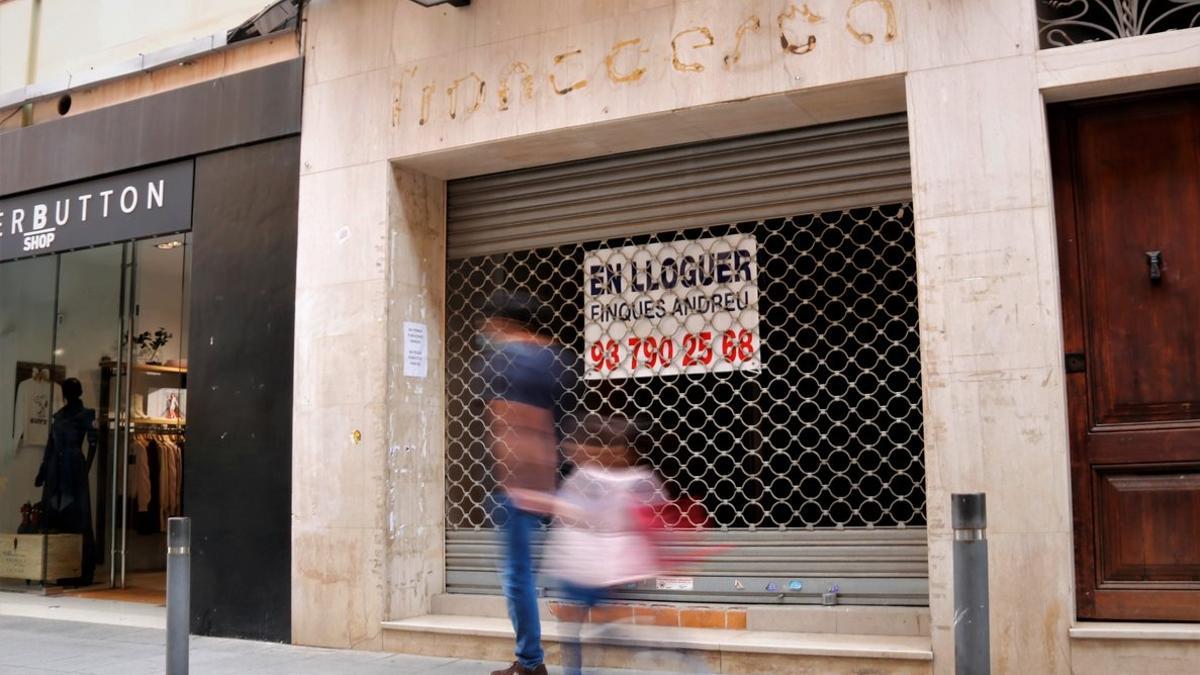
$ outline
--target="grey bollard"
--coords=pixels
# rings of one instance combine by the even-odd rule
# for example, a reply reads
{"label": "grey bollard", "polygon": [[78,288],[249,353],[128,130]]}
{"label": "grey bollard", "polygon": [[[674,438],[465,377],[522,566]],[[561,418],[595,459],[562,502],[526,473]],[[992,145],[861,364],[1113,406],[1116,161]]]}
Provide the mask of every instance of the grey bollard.
{"label": "grey bollard", "polygon": [[953,565],[955,665],[957,675],[990,675],[990,646],[988,564],[988,549],[986,537],[986,496],[981,493],[952,494]]}
{"label": "grey bollard", "polygon": [[166,675],[187,675],[189,668],[190,597],[190,555],[191,525],[190,518],[182,517],[168,518],[167,579],[167,628],[166,632],[167,654]]}

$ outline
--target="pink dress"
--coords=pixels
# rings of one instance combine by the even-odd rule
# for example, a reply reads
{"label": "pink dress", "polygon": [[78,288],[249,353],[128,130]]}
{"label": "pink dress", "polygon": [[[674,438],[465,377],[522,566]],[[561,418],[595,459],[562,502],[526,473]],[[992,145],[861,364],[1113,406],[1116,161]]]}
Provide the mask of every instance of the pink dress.
{"label": "pink dress", "polygon": [[659,500],[659,486],[653,474],[647,469],[640,467],[609,469],[586,466],[578,469],[564,480],[558,491],[558,498],[570,507],[572,515],[557,517],[547,542],[546,570],[557,578],[585,587],[609,587],[654,576],[660,572],[659,558],[653,544],[638,521],[639,510]]}

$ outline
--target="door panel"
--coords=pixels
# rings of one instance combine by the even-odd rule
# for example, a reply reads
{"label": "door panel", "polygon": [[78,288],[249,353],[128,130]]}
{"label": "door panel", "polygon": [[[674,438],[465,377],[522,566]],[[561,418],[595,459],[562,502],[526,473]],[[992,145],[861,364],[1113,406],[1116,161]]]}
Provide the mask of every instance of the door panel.
{"label": "door panel", "polygon": [[1081,618],[1200,620],[1200,419],[1200,92],[1189,89],[1051,107],[1055,193],[1063,299],[1064,342],[1070,366],[1067,382],[1071,437],[1078,610]]}
{"label": "door panel", "polygon": [[[1196,419],[1200,406],[1200,327],[1191,317],[1200,298],[1200,224],[1195,206],[1200,203],[1200,170],[1192,108],[1187,101],[1166,101],[1105,109],[1077,119],[1076,179],[1086,220],[1081,243],[1087,286],[1089,372],[1095,424],[1123,424],[1156,421]],[[1153,282],[1147,253],[1161,250],[1160,279]]]}
{"label": "door panel", "polygon": [[1132,471],[1097,471],[1096,480],[1099,487],[1099,547],[1103,554],[1101,576],[1106,586],[1111,582],[1176,582],[1178,588],[1200,590],[1200,527],[1200,466],[1174,470]]}

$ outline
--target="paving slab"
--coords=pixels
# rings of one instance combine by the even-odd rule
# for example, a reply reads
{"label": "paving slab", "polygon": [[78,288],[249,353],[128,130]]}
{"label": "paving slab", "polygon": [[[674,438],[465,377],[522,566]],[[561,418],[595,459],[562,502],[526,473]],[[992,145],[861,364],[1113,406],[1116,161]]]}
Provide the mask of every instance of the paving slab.
{"label": "paving slab", "polygon": [[[38,675],[71,673],[81,675],[157,675],[165,670],[165,630],[127,625],[110,625],[24,616],[0,615],[0,673],[7,675]],[[337,673],[353,673],[360,675],[484,675],[507,664],[497,662],[317,648],[242,640],[193,636],[190,642],[190,672],[196,675],[321,675]],[[601,669],[588,671],[595,675],[650,675],[632,670]],[[552,666],[550,672],[557,675],[562,671]]]}

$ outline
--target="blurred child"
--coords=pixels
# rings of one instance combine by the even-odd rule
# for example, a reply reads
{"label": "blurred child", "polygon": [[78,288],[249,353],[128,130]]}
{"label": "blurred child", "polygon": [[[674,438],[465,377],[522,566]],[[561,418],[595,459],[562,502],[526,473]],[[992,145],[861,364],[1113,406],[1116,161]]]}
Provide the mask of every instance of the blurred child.
{"label": "blurred child", "polygon": [[578,638],[579,628],[591,608],[607,599],[610,588],[657,575],[661,570],[661,563],[649,521],[660,499],[660,486],[650,469],[637,465],[637,457],[631,442],[632,426],[625,418],[589,414],[581,423],[571,450],[576,468],[562,483],[557,493],[554,508],[557,518],[547,543],[547,569],[561,581],[561,590],[567,604],[559,618],[574,629],[574,639],[563,643],[563,664],[566,675],[576,675],[581,672],[581,650]]}

